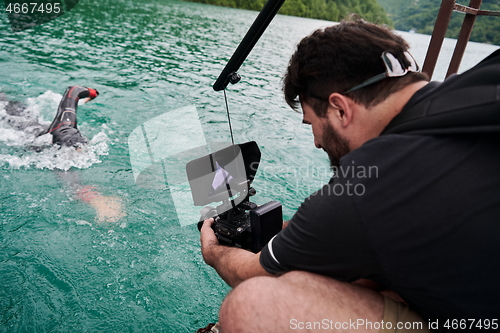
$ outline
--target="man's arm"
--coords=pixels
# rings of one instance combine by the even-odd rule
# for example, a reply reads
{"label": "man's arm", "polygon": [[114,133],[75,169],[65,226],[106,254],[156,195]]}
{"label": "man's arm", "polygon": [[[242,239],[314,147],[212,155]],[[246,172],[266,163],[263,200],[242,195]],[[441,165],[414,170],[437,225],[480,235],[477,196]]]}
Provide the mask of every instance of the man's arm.
{"label": "man's arm", "polygon": [[212,218],[204,221],[200,235],[202,255],[206,263],[214,268],[224,281],[233,288],[245,280],[255,276],[274,276],[265,270],[260,263],[260,252],[256,254],[246,250],[238,248],[234,248],[220,245],[211,226],[214,221]]}

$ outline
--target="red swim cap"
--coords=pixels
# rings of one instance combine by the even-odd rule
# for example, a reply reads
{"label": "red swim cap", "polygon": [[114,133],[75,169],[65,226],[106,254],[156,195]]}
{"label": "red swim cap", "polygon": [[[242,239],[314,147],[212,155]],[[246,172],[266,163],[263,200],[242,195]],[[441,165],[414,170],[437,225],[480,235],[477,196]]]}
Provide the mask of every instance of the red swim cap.
{"label": "red swim cap", "polygon": [[90,88],[88,88],[89,92],[89,96],[92,100],[93,99],[99,95],[98,91],[94,89]]}

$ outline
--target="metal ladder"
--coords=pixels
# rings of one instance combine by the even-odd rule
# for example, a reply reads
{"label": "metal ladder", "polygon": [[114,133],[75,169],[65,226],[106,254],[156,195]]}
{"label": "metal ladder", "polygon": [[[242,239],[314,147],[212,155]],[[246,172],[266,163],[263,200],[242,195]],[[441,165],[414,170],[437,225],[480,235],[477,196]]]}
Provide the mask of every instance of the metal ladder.
{"label": "metal ladder", "polygon": [[468,6],[457,4],[455,0],[442,0],[441,6],[436,20],[433,32],[427,52],[422,71],[428,74],[431,79],[438,58],[453,11],[464,13],[465,16],[449,67],[446,76],[447,77],[457,72],[467,45],[477,16],[500,16],[500,11],[490,11],[480,10],[482,0],[471,0]]}

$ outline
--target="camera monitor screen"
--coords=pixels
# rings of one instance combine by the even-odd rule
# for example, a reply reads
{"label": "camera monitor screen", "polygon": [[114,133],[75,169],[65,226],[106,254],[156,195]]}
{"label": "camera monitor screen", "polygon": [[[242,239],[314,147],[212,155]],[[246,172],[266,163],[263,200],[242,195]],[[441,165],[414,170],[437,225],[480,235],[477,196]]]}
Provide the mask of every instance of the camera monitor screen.
{"label": "camera monitor screen", "polygon": [[[187,163],[186,170],[195,206],[201,206],[230,199],[238,194],[246,194],[248,188],[254,177],[260,161],[260,150],[255,142],[251,141],[243,144],[233,145],[213,153],[191,161]],[[244,196],[240,199],[243,200]]]}
{"label": "camera monitor screen", "polygon": [[218,162],[217,161],[215,162],[216,166],[215,175],[212,184],[211,189],[209,194],[210,196],[214,196],[218,194],[227,190],[230,183],[234,184],[235,180],[235,178],[228,173],[224,168],[220,166]]}

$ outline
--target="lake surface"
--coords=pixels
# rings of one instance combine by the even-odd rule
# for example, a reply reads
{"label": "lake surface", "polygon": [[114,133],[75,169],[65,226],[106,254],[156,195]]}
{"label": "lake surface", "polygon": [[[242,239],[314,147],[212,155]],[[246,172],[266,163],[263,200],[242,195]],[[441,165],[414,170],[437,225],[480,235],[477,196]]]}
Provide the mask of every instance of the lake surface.
{"label": "lake surface", "polygon": [[[156,117],[195,107],[204,140],[212,142],[230,141],[223,94],[212,90],[212,85],[258,13],[198,4],[161,0],[130,1],[122,0],[81,1],[72,11],[51,22],[23,32],[11,33],[6,15],[0,13],[0,93],[27,105],[26,120],[35,119],[42,123],[50,123],[66,86],[83,85],[97,89],[101,93],[95,100],[78,108],[79,129],[91,142],[83,151],[50,147],[50,138],[37,138],[37,152],[32,149],[34,137],[24,131],[13,129],[3,120],[0,124],[0,332],[192,332],[217,319],[218,306],[229,289],[213,270],[204,264],[199,249],[199,234],[194,224],[182,224],[178,209],[194,209],[191,205],[179,207],[172,190],[145,188],[136,185],[129,153],[129,138],[135,129]],[[314,147],[310,128],[301,124],[301,116],[287,108],[280,90],[280,80],[297,41],[315,29],[333,23],[278,15],[239,71],[243,81],[228,88],[227,94],[235,142],[256,140],[262,152],[261,165],[253,185],[258,191],[254,201],[260,204],[273,200],[282,201],[285,219],[289,219],[302,200],[331,177],[327,157]],[[78,198],[74,189],[87,186],[120,203],[122,214],[113,220],[97,214],[95,209]],[[465,71],[499,47],[470,42],[460,70]],[[408,41],[418,62],[422,65],[430,36],[400,32]],[[174,130],[163,133],[165,150],[179,151],[178,137],[187,133],[184,127],[191,124],[187,118]],[[443,80],[455,41],[447,39],[433,79]],[[0,118],[6,114],[5,103],[0,102]]]}

